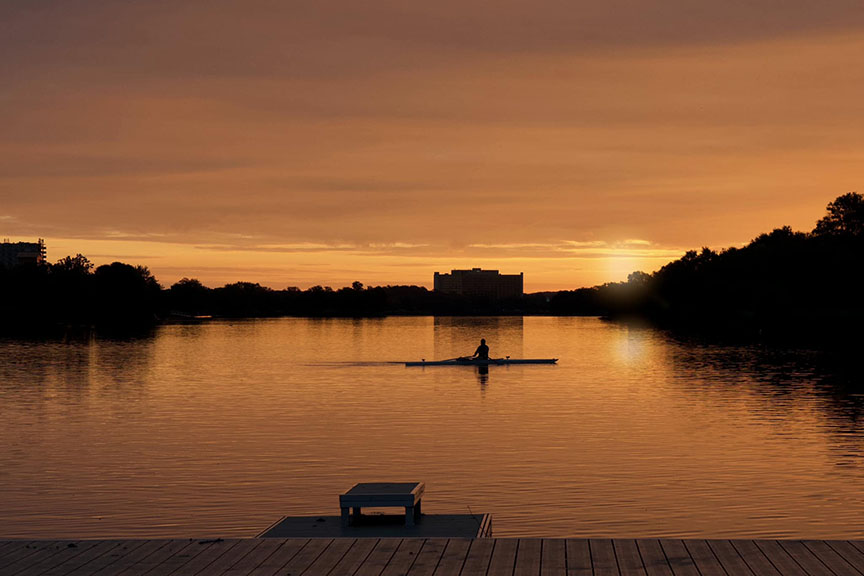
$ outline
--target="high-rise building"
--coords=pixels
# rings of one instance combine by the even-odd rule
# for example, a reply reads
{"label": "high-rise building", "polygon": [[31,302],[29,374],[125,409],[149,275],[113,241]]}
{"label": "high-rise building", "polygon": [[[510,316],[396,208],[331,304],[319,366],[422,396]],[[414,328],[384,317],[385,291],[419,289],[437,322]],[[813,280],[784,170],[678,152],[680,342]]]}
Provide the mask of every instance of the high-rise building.
{"label": "high-rise building", "polygon": [[37,242],[33,243],[29,242],[10,242],[7,238],[0,243],[0,266],[10,268],[22,264],[43,264],[46,260],[46,250],[44,240],[40,238]]}
{"label": "high-rise building", "polygon": [[451,270],[450,274],[434,272],[434,292],[450,293],[468,296],[480,296],[496,300],[519,297],[523,295],[524,274],[503,275],[497,270],[483,270],[479,268],[474,268],[470,270]]}

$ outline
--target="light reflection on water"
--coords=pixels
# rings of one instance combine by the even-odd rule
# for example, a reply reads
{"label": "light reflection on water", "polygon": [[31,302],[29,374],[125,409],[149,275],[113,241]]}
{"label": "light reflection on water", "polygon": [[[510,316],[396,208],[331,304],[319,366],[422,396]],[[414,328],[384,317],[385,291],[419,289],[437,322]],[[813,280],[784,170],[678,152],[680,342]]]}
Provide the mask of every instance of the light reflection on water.
{"label": "light reflection on water", "polygon": [[[161,327],[153,337],[126,341],[95,340],[67,343],[0,342],[0,537],[249,536],[286,514],[337,514],[337,495],[358,480],[425,480],[425,512],[491,512],[496,536],[615,536],[864,538],[864,444],[862,383],[855,371],[813,352],[781,352],[675,341],[663,333],[586,318],[506,318],[278,319]],[[484,336],[497,356],[560,358],[558,366],[462,367],[409,368],[388,362],[469,355]]]}

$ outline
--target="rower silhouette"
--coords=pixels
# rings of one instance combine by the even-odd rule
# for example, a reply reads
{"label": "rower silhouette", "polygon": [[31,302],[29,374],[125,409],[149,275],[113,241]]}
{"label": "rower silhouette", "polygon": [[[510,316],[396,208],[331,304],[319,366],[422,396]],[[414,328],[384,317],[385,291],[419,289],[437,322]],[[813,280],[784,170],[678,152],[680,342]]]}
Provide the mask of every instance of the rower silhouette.
{"label": "rower silhouette", "polygon": [[485,360],[489,360],[489,348],[486,344],[485,339],[481,339],[480,344],[477,348],[472,358],[475,358]]}

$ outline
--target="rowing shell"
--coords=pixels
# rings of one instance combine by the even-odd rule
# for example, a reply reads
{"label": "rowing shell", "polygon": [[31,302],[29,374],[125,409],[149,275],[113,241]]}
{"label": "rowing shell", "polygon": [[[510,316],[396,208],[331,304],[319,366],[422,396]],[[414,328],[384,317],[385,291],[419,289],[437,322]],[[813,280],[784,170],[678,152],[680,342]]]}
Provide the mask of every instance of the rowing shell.
{"label": "rowing shell", "polygon": [[506,365],[527,364],[555,364],[558,358],[546,359],[511,359],[507,358],[487,359],[476,359],[468,358],[466,359],[455,359],[436,361],[405,362],[405,366],[471,366]]}

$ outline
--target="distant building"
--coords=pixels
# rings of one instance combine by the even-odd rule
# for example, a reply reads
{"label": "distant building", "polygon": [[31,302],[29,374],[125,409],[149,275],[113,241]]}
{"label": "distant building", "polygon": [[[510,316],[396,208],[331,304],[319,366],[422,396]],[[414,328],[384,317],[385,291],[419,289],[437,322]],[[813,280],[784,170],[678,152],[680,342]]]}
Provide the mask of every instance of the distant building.
{"label": "distant building", "polygon": [[40,238],[37,242],[33,243],[29,242],[17,242],[13,243],[6,239],[0,242],[0,266],[10,268],[22,264],[43,264],[46,260],[46,250],[44,240]]}
{"label": "distant building", "polygon": [[523,288],[524,274],[503,275],[497,270],[483,270],[479,268],[474,268],[470,270],[451,270],[450,274],[434,272],[434,292],[450,293],[469,296],[481,296],[497,300],[522,296]]}

